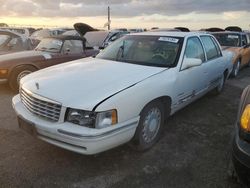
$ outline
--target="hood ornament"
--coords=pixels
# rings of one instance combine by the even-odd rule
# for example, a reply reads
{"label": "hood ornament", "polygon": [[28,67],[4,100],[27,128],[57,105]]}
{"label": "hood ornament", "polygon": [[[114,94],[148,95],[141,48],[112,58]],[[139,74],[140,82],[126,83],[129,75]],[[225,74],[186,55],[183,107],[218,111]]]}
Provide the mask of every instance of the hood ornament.
{"label": "hood ornament", "polygon": [[40,86],[39,88],[39,83],[35,82],[37,83],[35,83],[37,90],[39,90]]}

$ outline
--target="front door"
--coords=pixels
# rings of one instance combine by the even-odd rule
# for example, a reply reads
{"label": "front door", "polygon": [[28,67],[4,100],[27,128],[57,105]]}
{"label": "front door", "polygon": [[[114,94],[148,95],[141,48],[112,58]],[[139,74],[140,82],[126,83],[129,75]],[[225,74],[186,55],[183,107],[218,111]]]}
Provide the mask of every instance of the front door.
{"label": "front door", "polygon": [[[206,89],[207,74],[208,73],[204,72],[203,65],[205,61],[205,56],[203,48],[200,39],[197,37],[190,37],[187,41],[185,51],[184,58],[179,72],[177,77],[175,91],[178,97],[173,101],[174,103],[174,107],[177,110],[183,107],[191,102],[196,98],[194,97],[201,95]],[[185,59],[198,59],[202,61],[202,64],[197,66],[187,67],[185,65]]]}

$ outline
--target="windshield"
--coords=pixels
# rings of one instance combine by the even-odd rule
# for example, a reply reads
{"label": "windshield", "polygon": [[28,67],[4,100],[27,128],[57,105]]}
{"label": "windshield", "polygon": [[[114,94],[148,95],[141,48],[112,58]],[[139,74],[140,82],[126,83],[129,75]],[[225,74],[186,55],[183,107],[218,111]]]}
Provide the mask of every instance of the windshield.
{"label": "windshield", "polygon": [[222,33],[218,34],[214,34],[214,35],[222,47],[223,46],[238,47],[240,46],[240,36],[237,34],[225,33]]}
{"label": "windshield", "polygon": [[0,46],[7,42],[8,39],[9,41],[10,37],[11,36],[5,35],[0,35]]}
{"label": "windshield", "polygon": [[60,51],[62,47],[63,41],[58,39],[43,39],[38,45],[35,50],[43,51],[52,52],[56,52],[54,53],[60,52]]}
{"label": "windshield", "polygon": [[168,67],[173,66],[178,59],[179,53],[181,49],[183,39],[178,37],[146,36],[133,35],[129,35],[121,38],[116,41],[109,46],[97,55],[96,58],[111,60],[120,62],[124,62],[143,65],[152,66]]}

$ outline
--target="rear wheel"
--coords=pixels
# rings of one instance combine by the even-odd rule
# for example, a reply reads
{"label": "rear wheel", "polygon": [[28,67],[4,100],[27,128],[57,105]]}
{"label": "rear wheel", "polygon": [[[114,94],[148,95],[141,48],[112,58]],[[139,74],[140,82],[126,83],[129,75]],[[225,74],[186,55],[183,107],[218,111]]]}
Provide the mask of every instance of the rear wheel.
{"label": "rear wheel", "polygon": [[16,92],[18,92],[20,80],[25,76],[37,70],[35,69],[37,68],[35,68],[31,66],[21,66],[16,68],[12,71],[12,72],[9,79],[9,85],[12,90]]}
{"label": "rear wheel", "polygon": [[222,75],[220,79],[219,83],[215,89],[214,89],[213,93],[216,95],[220,94],[223,90],[224,88],[225,83],[226,75]]}
{"label": "rear wheel", "polygon": [[140,119],[139,124],[136,131],[133,142],[133,145],[135,149],[142,151],[146,150],[153,146],[159,139],[161,134],[165,116],[164,111],[163,104],[158,101],[155,101],[150,103],[142,110]]}

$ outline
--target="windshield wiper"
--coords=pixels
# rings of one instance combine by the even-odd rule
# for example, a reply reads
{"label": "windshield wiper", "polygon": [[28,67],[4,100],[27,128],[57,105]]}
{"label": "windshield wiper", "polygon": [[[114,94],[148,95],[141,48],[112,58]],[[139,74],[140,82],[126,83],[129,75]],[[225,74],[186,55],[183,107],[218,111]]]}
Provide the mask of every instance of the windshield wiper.
{"label": "windshield wiper", "polygon": [[[120,46],[118,52],[117,51],[116,61],[119,61],[117,60],[124,58],[124,50],[125,46],[125,42],[124,40],[122,46]],[[120,55],[120,58],[119,57]]]}

